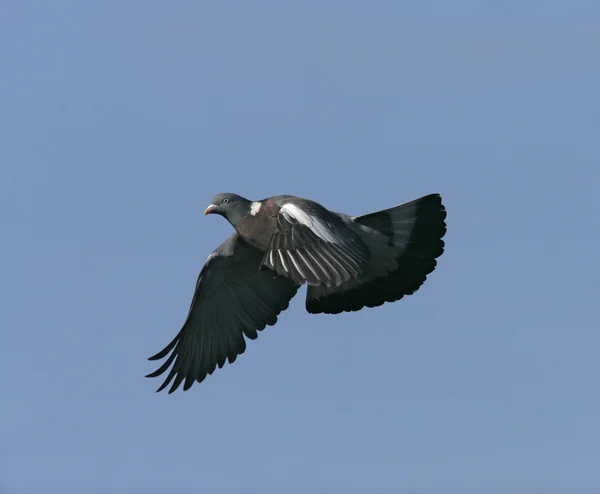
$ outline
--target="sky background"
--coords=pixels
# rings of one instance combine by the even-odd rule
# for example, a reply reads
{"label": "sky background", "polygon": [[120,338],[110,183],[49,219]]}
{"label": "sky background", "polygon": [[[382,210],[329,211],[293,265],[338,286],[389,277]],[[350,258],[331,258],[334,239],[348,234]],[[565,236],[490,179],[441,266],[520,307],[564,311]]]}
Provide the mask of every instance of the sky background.
{"label": "sky background", "polygon": [[[600,492],[600,318],[598,314],[600,219],[600,3],[589,1],[322,1],[30,1],[5,0],[0,6],[0,305],[0,370],[2,377],[0,416],[0,493],[231,493],[584,494]],[[307,314],[304,308],[304,287],[275,327],[266,329],[242,356],[187,392],[154,394],[161,381],[142,377],[157,367],[146,359],[175,337],[187,313],[197,276],[209,253],[232,232],[222,218],[201,215],[215,192],[234,191],[254,200],[285,193],[311,198],[334,210],[363,215],[437,191],[448,209],[446,249],[435,272],[414,296],[379,308],[335,316]]]}

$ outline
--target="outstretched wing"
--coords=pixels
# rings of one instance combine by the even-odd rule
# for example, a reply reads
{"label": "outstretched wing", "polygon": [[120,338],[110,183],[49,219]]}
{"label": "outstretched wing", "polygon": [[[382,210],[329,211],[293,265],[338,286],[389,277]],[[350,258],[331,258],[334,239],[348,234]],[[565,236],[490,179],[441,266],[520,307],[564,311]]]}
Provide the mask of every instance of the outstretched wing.
{"label": "outstretched wing", "polygon": [[434,271],[437,265],[436,259],[443,254],[445,244],[442,239],[446,232],[446,210],[438,194],[431,194],[393,208],[354,218],[354,223],[361,228],[365,240],[373,254],[371,261],[363,268],[361,276],[336,287],[310,286],[307,291],[306,308],[309,313],[327,313],[332,314],[360,310],[364,307],[375,307],[387,302],[393,302],[416,292],[426,280],[427,276]]}
{"label": "outstretched wing", "polygon": [[163,350],[148,360],[157,360],[169,356],[162,366],[145,377],[156,377],[164,373],[172,365],[169,374],[157,391],[161,391],[174,379],[169,394],[175,391],[185,379],[184,391],[189,389],[195,381],[201,382],[218,367],[222,367],[227,360],[232,364],[246,349],[245,337],[256,340],[258,331],[276,323],[278,315],[287,307],[299,288],[291,281],[270,271],[259,269],[263,253],[246,243],[238,234],[234,234],[209,256],[198,277],[195,292],[187,318],[180,332]]}
{"label": "outstretched wing", "polygon": [[315,203],[308,201],[286,202],[281,208],[277,217],[277,228],[272,237],[263,259],[262,265],[279,274],[287,277],[299,285],[305,282],[311,285],[337,286],[360,275],[361,268],[368,260],[370,256],[369,249],[358,234],[347,227],[341,218]]}

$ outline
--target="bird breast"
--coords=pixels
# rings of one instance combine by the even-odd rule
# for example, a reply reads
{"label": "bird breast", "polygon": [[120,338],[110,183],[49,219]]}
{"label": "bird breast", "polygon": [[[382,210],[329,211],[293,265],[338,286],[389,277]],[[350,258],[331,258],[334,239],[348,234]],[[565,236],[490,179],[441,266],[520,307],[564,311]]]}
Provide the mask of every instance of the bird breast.
{"label": "bird breast", "polygon": [[270,214],[269,209],[264,208],[264,204],[256,215],[250,215],[243,219],[238,225],[237,230],[241,237],[248,243],[264,252],[267,250],[272,236],[277,228],[277,217]]}

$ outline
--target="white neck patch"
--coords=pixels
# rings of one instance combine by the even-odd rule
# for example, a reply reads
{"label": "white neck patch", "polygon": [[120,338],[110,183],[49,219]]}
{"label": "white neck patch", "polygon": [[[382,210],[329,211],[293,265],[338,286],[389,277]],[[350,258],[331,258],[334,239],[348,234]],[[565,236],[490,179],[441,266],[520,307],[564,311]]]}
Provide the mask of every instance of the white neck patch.
{"label": "white neck patch", "polygon": [[250,213],[252,216],[256,215],[259,211],[262,205],[262,203],[260,202],[252,202],[251,204]]}

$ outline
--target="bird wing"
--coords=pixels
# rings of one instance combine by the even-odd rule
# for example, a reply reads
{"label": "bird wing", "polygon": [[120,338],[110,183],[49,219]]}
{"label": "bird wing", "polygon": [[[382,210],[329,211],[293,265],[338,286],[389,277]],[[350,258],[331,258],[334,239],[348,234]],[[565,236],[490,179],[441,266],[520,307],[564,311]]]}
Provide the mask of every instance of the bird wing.
{"label": "bird wing", "polygon": [[446,232],[446,210],[438,194],[432,194],[392,208],[353,218],[355,224],[360,227],[364,238],[373,255],[369,263],[363,267],[361,276],[334,287],[318,286],[309,286],[307,291],[306,308],[309,313],[324,313],[335,314],[348,311],[356,311],[366,307],[375,307],[387,302],[394,302],[417,291],[437,265],[436,259],[444,253],[444,243],[442,239]]}
{"label": "bird wing", "polygon": [[185,379],[184,391],[190,388],[195,381],[200,382],[215,371],[217,364],[220,369],[227,360],[232,364],[246,349],[245,337],[256,340],[258,331],[276,323],[278,315],[287,308],[298,289],[289,279],[259,268],[263,256],[262,252],[246,243],[238,234],[235,233],[210,255],[199,275],[189,313],[179,334],[161,351],[148,360],[159,360],[170,354],[167,360],[157,370],[145,377],[156,377],[164,373],[172,365],[170,372],[157,392],[165,388],[174,379],[169,394],[175,391]]}
{"label": "bird wing", "polygon": [[311,285],[337,286],[359,275],[364,264],[368,261],[370,254],[368,248],[359,235],[347,227],[341,218],[315,203],[307,201],[298,201],[294,202],[286,202],[279,211],[277,218],[277,227],[271,238],[262,262],[263,266],[300,284],[306,282]]}

